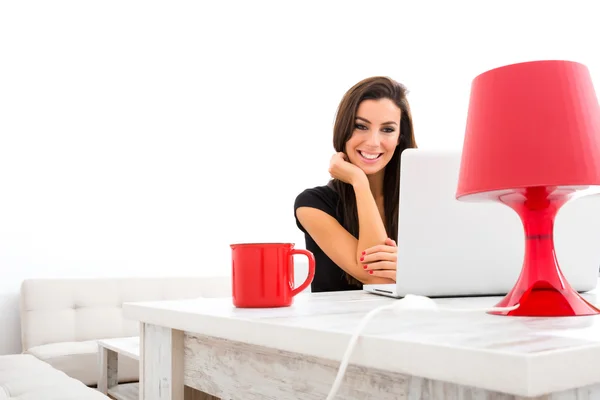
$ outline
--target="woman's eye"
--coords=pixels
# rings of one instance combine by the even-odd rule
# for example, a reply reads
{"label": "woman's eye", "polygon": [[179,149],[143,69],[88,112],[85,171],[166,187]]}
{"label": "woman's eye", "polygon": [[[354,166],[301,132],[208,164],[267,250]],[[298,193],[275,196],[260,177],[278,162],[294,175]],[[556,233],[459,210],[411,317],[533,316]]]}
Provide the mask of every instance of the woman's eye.
{"label": "woman's eye", "polygon": [[396,130],[393,128],[384,128],[383,131],[387,133],[392,133]]}
{"label": "woman's eye", "polygon": [[365,126],[361,124],[355,124],[355,128],[361,130],[365,130],[367,129],[366,126]]}

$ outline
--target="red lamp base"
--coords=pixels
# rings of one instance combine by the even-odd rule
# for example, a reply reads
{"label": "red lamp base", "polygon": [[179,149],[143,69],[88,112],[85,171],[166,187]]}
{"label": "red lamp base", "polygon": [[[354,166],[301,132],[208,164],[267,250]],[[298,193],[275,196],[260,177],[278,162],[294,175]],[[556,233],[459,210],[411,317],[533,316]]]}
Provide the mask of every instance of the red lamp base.
{"label": "red lamp base", "polygon": [[578,316],[593,315],[600,314],[599,310],[584,299],[574,290],[565,281],[562,287],[555,287],[544,281],[538,281],[528,287],[519,282],[507,296],[496,305],[496,307],[511,307],[519,303],[519,307],[510,311],[496,311],[488,313],[498,315],[546,317]]}
{"label": "red lamp base", "polygon": [[556,259],[553,234],[555,217],[560,207],[573,198],[577,188],[537,187],[530,187],[502,193],[494,198],[499,201],[509,206],[517,212],[523,224],[525,236],[525,254],[523,266],[519,277],[514,287],[496,306],[501,307],[509,307],[519,305],[516,309],[504,312],[489,312],[496,315],[546,317],[583,316],[600,314],[600,310],[581,297],[579,293],[571,287],[563,275]]}

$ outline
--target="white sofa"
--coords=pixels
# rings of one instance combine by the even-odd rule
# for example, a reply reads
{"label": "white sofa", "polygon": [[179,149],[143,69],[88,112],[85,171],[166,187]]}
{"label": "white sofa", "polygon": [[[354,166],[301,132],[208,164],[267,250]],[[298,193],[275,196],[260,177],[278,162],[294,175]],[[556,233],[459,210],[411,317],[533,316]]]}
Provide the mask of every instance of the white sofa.
{"label": "white sofa", "polygon": [[[98,375],[97,344],[98,339],[139,336],[139,325],[134,321],[123,319],[122,306],[124,302],[182,299],[202,297],[223,297],[231,295],[231,278],[226,276],[213,277],[122,278],[80,279],[29,279],[22,282],[20,303],[21,311],[21,336],[23,353],[32,355],[74,378],[90,386],[97,384]],[[133,382],[139,380],[138,362],[124,357],[119,357],[119,382]]]}
{"label": "white sofa", "polygon": [[42,361],[31,355],[18,354],[0,356],[0,400],[109,400],[111,399],[98,391],[54,368],[49,364]]}

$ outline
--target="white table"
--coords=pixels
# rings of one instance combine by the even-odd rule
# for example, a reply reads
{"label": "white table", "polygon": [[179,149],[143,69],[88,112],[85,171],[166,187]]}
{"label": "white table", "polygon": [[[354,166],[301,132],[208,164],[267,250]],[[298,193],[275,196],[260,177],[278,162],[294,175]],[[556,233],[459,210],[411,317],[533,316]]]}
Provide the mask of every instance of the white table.
{"label": "white table", "polygon": [[119,355],[125,356],[139,361],[139,337],[127,337],[125,338],[116,338],[112,339],[98,340],[99,352],[99,369],[98,390],[105,394],[107,394],[117,400],[136,400],[139,398],[138,391],[138,383],[119,384],[118,377],[118,361]]}
{"label": "white table", "polygon": [[[441,399],[502,400],[530,398],[561,400],[600,399],[600,317],[542,318],[505,317],[481,313],[436,312],[395,314],[391,311],[384,311],[372,320],[357,343],[337,399]],[[230,298],[124,304],[125,317],[142,322],[144,377],[142,399],[180,400],[183,384],[224,399],[324,399],[330,389],[349,340],[362,317],[373,308],[396,300],[358,291],[298,295],[292,307],[276,309],[235,309]],[[500,297],[436,299],[441,307],[472,308],[495,305]],[[596,304],[595,292],[585,296]]]}

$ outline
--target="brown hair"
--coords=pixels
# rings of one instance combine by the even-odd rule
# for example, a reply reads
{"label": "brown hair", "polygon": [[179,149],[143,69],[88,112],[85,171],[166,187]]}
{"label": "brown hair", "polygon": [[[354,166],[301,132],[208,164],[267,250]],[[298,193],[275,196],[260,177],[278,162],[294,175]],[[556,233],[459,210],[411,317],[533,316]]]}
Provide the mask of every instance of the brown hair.
{"label": "brown hair", "polygon": [[[400,139],[395,151],[384,171],[384,204],[385,226],[389,238],[397,242],[399,198],[399,186],[401,155],[404,149],[417,147],[414,135],[412,118],[409,103],[406,97],[408,92],[405,86],[387,77],[372,77],[360,81],[347,91],[339,104],[333,130],[333,144],[336,152],[345,152],[346,143],[351,137],[354,131],[356,112],[362,100],[372,99],[376,100],[386,98],[394,102],[401,109],[400,132]],[[355,194],[352,186],[334,178],[330,183],[340,196],[340,204],[344,228],[357,238],[359,228]],[[347,281],[358,286],[360,282],[346,272]]]}

